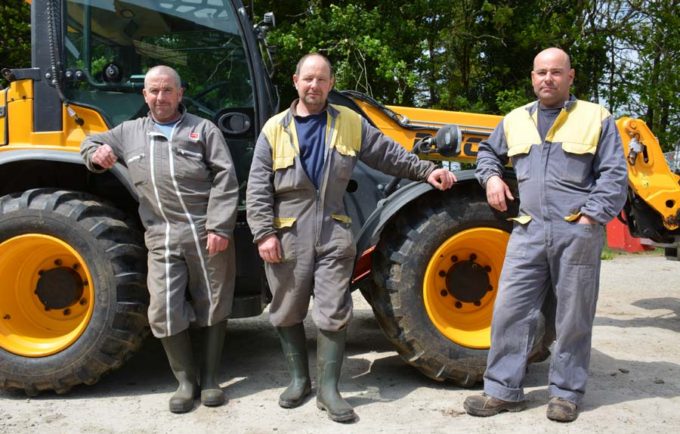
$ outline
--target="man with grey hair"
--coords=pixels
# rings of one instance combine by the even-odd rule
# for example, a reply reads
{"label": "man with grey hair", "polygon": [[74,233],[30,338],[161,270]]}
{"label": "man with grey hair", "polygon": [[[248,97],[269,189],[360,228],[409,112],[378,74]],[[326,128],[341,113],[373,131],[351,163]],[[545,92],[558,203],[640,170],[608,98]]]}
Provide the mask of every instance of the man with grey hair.
{"label": "man with grey hair", "polygon": [[[99,173],[111,168],[120,159],[126,166],[139,198],[139,214],[145,229],[145,244],[149,251],[147,284],[150,295],[148,314],[152,334],[161,340],[179,387],[169,402],[170,412],[179,413],[189,412],[199,389],[198,380],[200,375],[200,399],[205,406],[220,406],[225,400],[216,377],[219,369],[227,318],[231,311],[234,290],[235,260],[232,238],[236,217],[238,186],[230,153],[222,134],[212,122],[186,112],[181,103],[183,92],[179,75],[173,68],[160,65],[150,69],[145,76],[143,94],[150,111],[146,117],[124,122],[109,131],[87,137],[81,144],[81,153],[89,170]],[[188,329],[191,323],[204,330],[204,344],[200,374],[196,370]]]}
{"label": "man with grey hair", "polygon": [[626,200],[627,170],[620,139],[614,120],[608,111],[599,105],[575,99],[569,92],[575,75],[566,52],[557,48],[549,48],[536,55],[531,75],[533,88],[538,100],[514,110],[505,117],[488,139],[479,146],[476,175],[486,192],[488,203],[498,211],[507,212],[507,200],[515,200],[503,177],[503,166],[511,160],[519,187],[520,205],[508,246],[494,309],[491,331],[491,343],[484,380],[484,394],[467,398],[463,404],[467,413],[476,416],[491,416],[504,411],[519,411],[525,407],[523,384],[529,353],[536,334],[537,317],[548,293],[554,294],[556,302],[554,317],[556,337],[549,375],[549,402],[546,417],[562,423],[576,420],[587,382],[593,322],[599,287],[600,256],[604,242],[604,225],[619,213]]}

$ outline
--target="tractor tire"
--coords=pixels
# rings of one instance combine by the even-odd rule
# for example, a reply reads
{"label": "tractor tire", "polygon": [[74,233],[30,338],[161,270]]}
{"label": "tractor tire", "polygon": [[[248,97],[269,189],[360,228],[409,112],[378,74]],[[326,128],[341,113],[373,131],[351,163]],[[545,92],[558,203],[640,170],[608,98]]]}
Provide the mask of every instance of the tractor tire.
{"label": "tractor tire", "polygon": [[30,397],[48,389],[61,394],[80,384],[94,384],[106,373],[121,366],[138,348],[148,332],[146,313],[148,298],[146,287],[146,251],[136,223],[114,208],[85,193],[50,189],[35,189],[0,197],[0,360],[0,388],[23,389]]}
{"label": "tractor tire", "polygon": [[[490,344],[490,326],[497,287],[512,224],[496,217],[481,194],[469,191],[462,191],[452,194],[434,192],[416,200],[403,209],[384,229],[373,260],[373,282],[364,289],[371,294],[369,300],[379,324],[402,358],[427,376],[438,381],[448,380],[462,387],[470,387],[481,381],[486,365],[487,350]],[[543,341],[543,323],[537,325],[540,331],[534,348]]]}

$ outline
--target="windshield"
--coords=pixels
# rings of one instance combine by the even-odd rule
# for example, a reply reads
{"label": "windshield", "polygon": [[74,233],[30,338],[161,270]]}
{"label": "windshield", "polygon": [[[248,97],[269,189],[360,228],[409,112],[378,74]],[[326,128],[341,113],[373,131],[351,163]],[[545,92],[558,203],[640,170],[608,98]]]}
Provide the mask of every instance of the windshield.
{"label": "windshield", "polygon": [[238,108],[252,113],[254,105],[252,80],[235,10],[228,0],[145,0],[131,1],[109,0],[69,0],[67,4],[67,29],[65,41],[66,67],[74,78],[69,82],[66,93],[69,100],[97,108],[112,126],[133,118],[146,115],[147,111],[141,92],[145,72],[154,65],[165,64],[177,70],[185,87],[183,102],[190,112],[214,121],[223,109]]}

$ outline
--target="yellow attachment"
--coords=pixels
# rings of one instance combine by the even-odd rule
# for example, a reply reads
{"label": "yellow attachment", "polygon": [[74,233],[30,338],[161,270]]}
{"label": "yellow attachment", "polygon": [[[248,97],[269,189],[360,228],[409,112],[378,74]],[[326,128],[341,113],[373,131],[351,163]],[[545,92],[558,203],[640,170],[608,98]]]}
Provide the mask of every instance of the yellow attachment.
{"label": "yellow attachment", "polygon": [[[680,222],[678,218],[680,211],[680,177],[670,170],[657,139],[642,120],[623,117],[616,121],[623,143],[624,152],[627,160],[629,184],[637,195],[661,215],[665,227],[670,230],[678,229]],[[642,152],[637,154],[632,162],[631,147],[636,142],[640,144]]]}
{"label": "yellow attachment", "polygon": [[424,137],[430,135],[434,136],[439,128],[448,124],[456,124],[463,132],[462,136],[461,153],[450,157],[436,156],[420,156],[424,158],[435,158],[439,160],[450,160],[471,163],[475,162],[479,142],[485,139],[502,119],[502,116],[440,110],[393,106],[386,107],[401,116],[402,120],[411,126],[421,127],[425,129],[409,129],[401,126],[375,106],[359,99],[354,99],[354,101],[383,133],[402,145],[406,150],[411,150],[414,144]]}
{"label": "yellow attachment", "polygon": [[[508,233],[500,229],[488,227],[478,227],[459,232],[445,241],[432,256],[426,268],[423,283],[423,300],[428,315],[433,324],[442,334],[455,343],[464,347],[478,349],[487,349],[490,345],[490,330],[494,303],[498,289],[498,284],[509,237]],[[450,275],[454,265],[463,261],[469,261],[477,276],[484,272],[488,278],[489,288],[482,288],[483,294],[477,302],[466,302],[458,300],[456,296],[457,291],[456,286],[461,282],[451,282]]]}
{"label": "yellow attachment", "polygon": [[[75,343],[87,327],[94,309],[94,292],[92,277],[85,261],[71,246],[57,238],[41,234],[27,234],[8,239],[0,245],[0,281],[2,285],[0,292],[0,348],[13,354],[29,357],[43,357],[55,354]],[[48,309],[39,296],[37,291],[40,279],[52,270],[66,270],[74,276],[73,282],[81,283],[82,294],[69,305],[54,309]],[[43,285],[51,283],[44,280]]]}

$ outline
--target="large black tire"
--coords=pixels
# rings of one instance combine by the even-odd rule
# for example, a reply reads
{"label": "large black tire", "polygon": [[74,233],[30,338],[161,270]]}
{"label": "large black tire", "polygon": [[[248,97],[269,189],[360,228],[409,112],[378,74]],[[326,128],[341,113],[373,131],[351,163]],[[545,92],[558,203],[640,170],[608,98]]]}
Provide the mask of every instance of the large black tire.
{"label": "large black tire", "polygon": [[[373,283],[365,288],[370,294],[369,300],[379,324],[402,358],[427,376],[438,381],[449,380],[460,386],[469,387],[481,381],[485,369],[492,309],[508,238],[512,227],[510,223],[494,215],[480,192],[462,190],[454,194],[435,192],[420,198],[407,206],[384,228],[373,260]],[[467,333],[467,328],[476,330],[471,334]]]}
{"label": "large black tire", "polygon": [[[146,253],[141,235],[134,220],[86,193],[48,189],[36,189],[0,198],[0,276],[3,280],[2,312],[5,322],[0,325],[0,387],[22,389],[30,396],[49,389],[63,394],[75,385],[96,383],[102,375],[121,366],[134,352],[148,333],[146,310],[148,299],[145,282],[146,270]],[[58,333],[53,330],[59,315],[69,318]]]}

